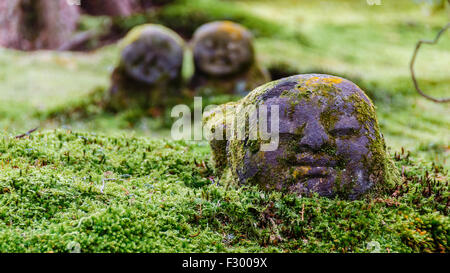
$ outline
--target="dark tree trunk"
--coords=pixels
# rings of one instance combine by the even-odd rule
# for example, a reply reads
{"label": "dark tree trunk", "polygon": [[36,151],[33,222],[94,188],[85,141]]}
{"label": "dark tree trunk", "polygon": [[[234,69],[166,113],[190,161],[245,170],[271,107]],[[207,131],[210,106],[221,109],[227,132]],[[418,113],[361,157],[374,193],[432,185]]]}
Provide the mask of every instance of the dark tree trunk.
{"label": "dark tree trunk", "polygon": [[171,2],[174,0],[81,0],[81,6],[83,10],[92,15],[120,16],[128,16],[145,10],[156,6],[160,6]]}
{"label": "dark tree trunk", "polygon": [[0,46],[24,50],[51,49],[56,49],[69,40],[76,29],[79,16],[79,10],[77,6],[69,5],[66,0],[2,0],[0,3]]}
{"label": "dark tree trunk", "polygon": [[98,15],[119,16],[128,16],[134,13],[140,9],[140,5],[139,0],[87,0],[89,1],[83,0],[85,1],[81,1],[81,7],[88,13],[92,15]]}

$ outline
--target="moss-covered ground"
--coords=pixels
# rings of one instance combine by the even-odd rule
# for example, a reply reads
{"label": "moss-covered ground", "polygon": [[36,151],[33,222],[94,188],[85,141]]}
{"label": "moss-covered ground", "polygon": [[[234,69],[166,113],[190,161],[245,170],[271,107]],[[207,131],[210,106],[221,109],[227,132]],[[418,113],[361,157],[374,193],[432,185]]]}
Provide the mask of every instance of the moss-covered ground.
{"label": "moss-covered ground", "polygon": [[[129,110],[116,114],[102,112],[96,102],[100,92],[108,87],[110,73],[118,61],[118,47],[114,44],[91,52],[63,53],[41,51],[29,53],[0,49],[0,239],[0,252],[337,252],[448,252],[450,235],[448,167],[450,124],[449,105],[431,103],[416,94],[410,78],[408,66],[416,41],[423,38],[432,39],[449,18],[444,12],[428,15],[410,0],[384,1],[382,6],[369,6],[363,1],[352,0],[338,1],[232,1],[191,0],[180,1],[147,15],[114,23],[125,29],[147,21],[162,22],[189,38],[197,25],[211,20],[228,19],[243,23],[255,33],[255,42],[260,62],[276,74],[321,72],[349,78],[365,90],[375,103],[381,128],[402,179],[402,184],[387,191],[378,199],[354,201],[332,200],[317,197],[305,198],[263,192],[255,188],[239,188],[214,178],[207,142],[175,142],[166,140],[170,130],[159,120],[141,116],[139,111]],[[417,63],[417,73],[421,87],[433,96],[449,96],[449,43],[448,32],[437,46],[424,46]],[[21,138],[14,137],[38,126],[38,131]],[[86,24],[100,25],[96,18],[84,17]],[[193,71],[188,61],[184,71],[186,79]],[[211,102],[222,102],[227,98],[211,98]]]}

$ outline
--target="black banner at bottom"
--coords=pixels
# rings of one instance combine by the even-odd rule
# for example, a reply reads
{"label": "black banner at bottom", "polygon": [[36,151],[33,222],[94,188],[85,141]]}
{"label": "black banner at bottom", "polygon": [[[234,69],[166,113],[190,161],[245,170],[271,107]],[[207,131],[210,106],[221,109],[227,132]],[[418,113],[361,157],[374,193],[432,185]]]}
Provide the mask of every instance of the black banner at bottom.
{"label": "black banner at bottom", "polygon": [[184,254],[0,254],[0,263],[14,265],[14,270],[19,270],[25,267],[35,270],[41,267],[50,270],[54,269],[59,272],[67,270],[74,271],[91,271],[102,272],[109,270],[128,272],[246,272],[300,272],[314,270],[335,270],[339,269],[346,270],[389,270],[413,268],[420,266],[426,266],[428,272],[434,267],[445,268],[449,260],[449,254],[420,254],[416,255],[396,254],[235,254],[231,253],[223,254],[189,254]]}

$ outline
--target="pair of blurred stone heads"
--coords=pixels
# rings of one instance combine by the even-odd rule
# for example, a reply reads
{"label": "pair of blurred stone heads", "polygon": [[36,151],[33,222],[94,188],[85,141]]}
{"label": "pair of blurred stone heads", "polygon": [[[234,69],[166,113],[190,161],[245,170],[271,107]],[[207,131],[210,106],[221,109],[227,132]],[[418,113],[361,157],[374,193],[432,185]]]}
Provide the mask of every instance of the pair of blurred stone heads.
{"label": "pair of blurred stone heads", "polygon": [[174,96],[178,97],[188,90],[194,91],[196,95],[216,95],[220,94],[243,95],[260,85],[270,81],[269,73],[259,66],[256,61],[251,33],[241,25],[228,21],[219,21],[203,25],[196,31],[191,42],[194,62],[195,72],[188,85],[187,89],[183,87],[182,69],[185,58],[185,44],[182,38],[172,30],[160,25],[141,25],[130,31],[121,44],[122,48],[120,62],[113,74],[113,82],[110,92],[112,106],[119,109],[135,104],[144,108],[167,105]]}
{"label": "pair of blurred stone heads", "polygon": [[[250,33],[239,25],[229,22],[213,22],[200,27],[193,37],[194,64],[196,70],[190,84],[202,93],[208,93],[208,89],[237,94],[253,89],[257,85],[261,85],[241,100],[220,106],[204,115],[204,124],[214,133],[220,130],[224,135],[210,140],[217,176],[227,178],[241,185],[258,185],[264,189],[288,192],[306,196],[316,193],[324,197],[338,197],[354,200],[366,194],[381,191],[395,179],[395,172],[389,159],[384,140],[379,128],[374,106],[369,98],[357,85],[343,78],[328,75],[310,74],[293,76],[269,83],[267,75],[256,63]],[[120,64],[114,73],[111,94],[125,94],[122,90],[142,90],[149,100],[167,104],[167,99],[179,96],[183,58],[183,42],[175,33],[163,27],[151,25],[133,30],[125,39]],[[272,106],[278,106],[278,144],[276,149],[269,151],[261,150],[264,140],[259,136],[255,139],[251,138],[248,122],[249,112],[227,112],[227,109],[239,106],[243,109],[252,105],[258,107],[265,106],[270,117]],[[229,138],[226,131],[236,125],[244,128],[243,138]],[[127,98],[119,96],[119,102],[124,103]],[[154,91],[148,93],[149,85]]]}

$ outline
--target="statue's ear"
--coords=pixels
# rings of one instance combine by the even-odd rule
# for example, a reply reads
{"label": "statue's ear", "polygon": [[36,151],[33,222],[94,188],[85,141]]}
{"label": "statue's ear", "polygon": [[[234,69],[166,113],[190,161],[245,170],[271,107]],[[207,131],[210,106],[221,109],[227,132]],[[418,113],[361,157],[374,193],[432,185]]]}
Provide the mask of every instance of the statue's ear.
{"label": "statue's ear", "polygon": [[214,161],[215,165],[214,164],[217,176],[221,175],[228,164],[227,150],[228,142],[227,140],[212,140],[211,139],[210,144],[212,151],[212,157]]}
{"label": "statue's ear", "polygon": [[214,160],[216,172],[219,177],[227,166],[228,160],[227,153],[227,149],[228,141],[226,137],[226,132],[227,128],[223,105],[215,108],[211,111],[205,112],[203,120],[205,136],[209,141],[212,152],[212,159]]}

